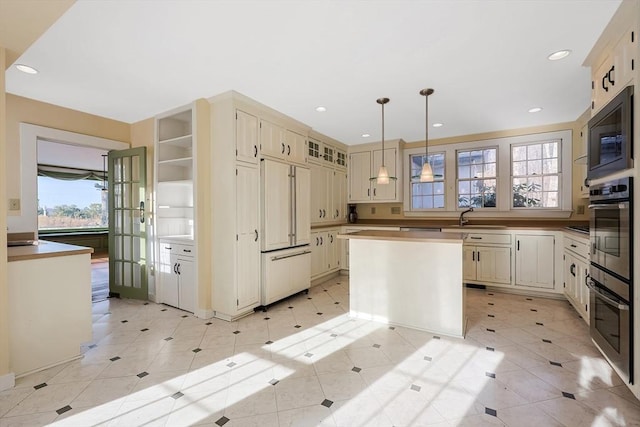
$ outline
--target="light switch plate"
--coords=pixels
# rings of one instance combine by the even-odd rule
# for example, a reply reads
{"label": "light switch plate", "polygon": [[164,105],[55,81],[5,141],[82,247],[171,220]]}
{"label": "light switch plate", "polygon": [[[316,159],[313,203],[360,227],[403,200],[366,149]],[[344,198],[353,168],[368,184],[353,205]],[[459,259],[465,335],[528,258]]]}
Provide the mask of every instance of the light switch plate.
{"label": "light switch plate", "polygon": [[9,199],[9,210],[12,211],[16,211],[20,210],[20,199]]}
{"label": "light switch plate", "polygon": [[581,215],[585,213],[585,206],[583,205],[578,205],[576,208],[576,214],[577,214]]}

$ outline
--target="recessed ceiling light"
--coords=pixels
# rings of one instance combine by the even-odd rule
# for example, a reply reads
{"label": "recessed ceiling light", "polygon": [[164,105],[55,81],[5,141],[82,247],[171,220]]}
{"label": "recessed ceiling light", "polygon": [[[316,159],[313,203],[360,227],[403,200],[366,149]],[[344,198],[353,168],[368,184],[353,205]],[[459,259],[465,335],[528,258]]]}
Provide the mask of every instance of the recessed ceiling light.
{"label": "recessed ceiling light", "polygon": [[539,112],[543,110],[541,107],[536,107],[529,109],[528,112],[531,113],[535,113]]}
{"label": "recessed ceiling light", "polygon": [[322,106],[317,106],[315,110],[318,112],[325,112],[327,111],[326,107]]}
{"label": "recessed ceiling light", "polygon": [[438,128],[436,127],[442,127],[443,125],[443,123],[435,123],[431,126]]}
{"label": "recessed ceiling light", "polygon": [[366,133],[364,133],[361,135],[363,138],[367,138],[370,137],[370,134]]}
{"label": "recessed ceiling light", "polygon": [[16,68],[21,71],[28,74],[36,74],[39,72],[36,69],[27,65],[21,64],[16,64]]}
{"label": "recessed ceiling light", "polygon": [[553,53],[548,56],[548,59],[552,61],[559,60],[564,58],[568,56],[571,52],[571,50],[561,50]]}

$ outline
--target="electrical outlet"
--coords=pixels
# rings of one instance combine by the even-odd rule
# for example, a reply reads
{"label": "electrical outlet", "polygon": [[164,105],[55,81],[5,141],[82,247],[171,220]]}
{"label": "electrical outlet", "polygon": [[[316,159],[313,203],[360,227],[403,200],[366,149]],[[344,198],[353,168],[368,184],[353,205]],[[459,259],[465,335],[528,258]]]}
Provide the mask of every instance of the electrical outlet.
{"label": "electrical outlet", "polygon": [[20,199],[9,199],[9,210],[12,211],[19,211],[20,209]]}
{"label": "electrical outlet", "polygon": [[576,208],[576,214],[583,215],[585,212],[585,205],[578,205]]}
{"label": "electrical outlet", "polygon": [[394,206],[392,207],[391,208],[391,214],[400,214],[401,212],[401,210],[399,206]]}
{"label": "electrical outlet", "polygon": [[375,214],[376,212],[376,207],[371,207],[371,214]]}

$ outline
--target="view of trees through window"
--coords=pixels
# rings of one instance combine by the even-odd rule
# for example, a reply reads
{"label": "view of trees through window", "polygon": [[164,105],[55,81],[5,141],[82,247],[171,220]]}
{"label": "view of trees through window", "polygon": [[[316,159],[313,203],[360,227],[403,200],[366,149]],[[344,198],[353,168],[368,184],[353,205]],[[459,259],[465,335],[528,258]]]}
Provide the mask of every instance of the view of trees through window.
{"label": "view of trees through window", "polygon": [[458,208],[469,207],[479,208],[482,207],[496,207],[497,148],[486,148],[488,149],[457,151],[458,198]]}
{"label": "view of trees through window", "polygon": [[429,183],[423,183],[419,180],[421,171],[426,157],[424,154],[410,156],[411,172],[411,197],[412,209],[417,210],[422,209],[445,208],[445,188],[444,184],[445,162],[445,153],[428,154],[429,160],[434,176],[434,181]]}
{"label": "view of trees through window", "polygon": [[38,230],[75,229],[108,228],[108,193],[102,190],[102,181],[84,179],[78,180],[65,180],[48,177],[38,176]]}
{"label": "view of trees through window", "polygon": [[513,204],[514,208],[520,207],[555,208],[559,206],[559,141],[539,143],[512,146]]}

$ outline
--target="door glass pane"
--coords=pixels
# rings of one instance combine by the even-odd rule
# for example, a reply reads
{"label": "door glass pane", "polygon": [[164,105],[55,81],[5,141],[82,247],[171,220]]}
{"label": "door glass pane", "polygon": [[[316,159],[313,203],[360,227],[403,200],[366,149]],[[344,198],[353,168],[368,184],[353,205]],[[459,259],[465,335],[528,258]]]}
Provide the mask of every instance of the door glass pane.
{"label": "door glass pane", "polygon": [[117,261],[113,264],[115,264],[115,270],[114,277],[115,285],[118,286],[122,286],[122,263],[121,261]]}
{"label": "door glass pane", "polygon": [[114,208],[119,209],[117,208],[122,208],[122,189],[121,184],[115,184],[113,189],[114,193]]}
{"label": "door glass pane", "polygon": [[122,159],[117,157],[114,161],[114,180],[117,182],[122,181]]}
{"label": "door glass pane", "polygon": [[129,260],[131,259],[132,252],[131,245],[131,237],[129,236],[123,236],[122,238],[123,252],[124,259]]}
{"label": "door glass pane", "polygon": [[114,231],[116,235],[122,234],[123,232],[122,219],[122,211],[121,209],[117,209],[115,210],[114,211],[114,218],[115,222]]}
{"label": "door glass pane", "polygon": [[122,186],[123,193],[122,196],[122,207],[126,208],[130,208],[131,206],[131,184],[127,183],[123,183]]}
{"label": "door glass pane", "polygon": [[127,262],[123,263],[123,286],[128,287],[132,287],[133,282],[132,277],[132,268],[131,263]]}
{"label": "door glass pane", "polygon": [[129,157],[123,157],[122,160],[123,176],[122,180],[125,181],[131,181],[131,158]]}
{"label": "door glass pane", "polygon": [[140,238],[136,236],[134,238],[133,236],[132,253],[133,254],[132,259],[133,261],[137,261],[141,259],[140,246]]}
{"label": "door glass pane", "polygon": [[123,227],[124,234],[131,234],[132,232],[132,215],[131,211],[123,210],[123,218],[124,222]]}
{"label": "door glass pane", "polygon": [[141,288],[142,286],[142,278],[141,280],[142,275],[141,271],[141,267],[139,264],[135,263],[133,265],[133,286],[136,288]]}
{"label": "door glass pane", "polygon": [[139,206],[140,198],[140,188],[139,183],[136,182],[131,184],[131,199],[132,207],[136,208],[137,207]]}
{"label": "door glass pane", "polygon": [[139,181],[140,179],[139,156],[132,156],[131,161],[132,161],[132,165],[131,180],[134,181]]}

